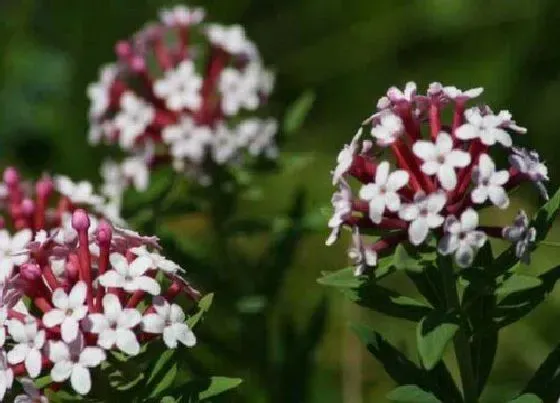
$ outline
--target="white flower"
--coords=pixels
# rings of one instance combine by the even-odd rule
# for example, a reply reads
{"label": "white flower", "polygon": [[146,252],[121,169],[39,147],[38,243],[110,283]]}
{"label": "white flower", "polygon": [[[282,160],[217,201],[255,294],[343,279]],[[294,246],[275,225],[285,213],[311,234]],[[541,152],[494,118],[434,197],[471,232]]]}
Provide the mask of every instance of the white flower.
{"label": "white flower", "polygon": [[202,85],[202,78],[196,72],[195,66],[193,60],[184,60],[175,69],[166,71],[163,78],[156,81],[154,85],[154,91],[157,96],[165,100],[166,106],[173,111],[179,111],[183,109],[197,110],[201,106],[202,100],[200,92]]}
{"label": "white flower", "polygon": [[67,176],[58,175],[54,177],[55,189],[63,195],[69,198],[72,203],[77,204],[82,204],[95,205],[103,203],[104,198],[94,193],[93,185],[87,181],[74,182]]}
{"label": "white flower", "polygon": [[138,257],[146,257],[150,259],[151,263],[150,267],[158,268],[165,272],[170,274],[174,274],[179,271],[184,272],[184,271],[179,265],[156,252],[152,252],[147,249],[143,244],[142,246],[132,248],[129,250]]}
{"label": "white flower", "polygon": [[27,229],[23,229],[15,233],[12,238],[7,229],[0,229],[0,283],[4,283],[11,277],[15,266],[19,266],[27,261],[28,257],[28,253],[22,253],[26,248],[27,244],[32,240],[33,234],[31,230]]}
{"label": "white flower", "polygon": [[404,131],[404,125],[401,118],[390,111],[381,112],[378,118],[378,123],[372,127],[371,132],[372,136],[376,138],[376,141],[379,146],[384,147],[388,146],[395,142],[400,137]]}
{"label": "white flower", "polygon": [[357,152],[358,147],[360,138],[364,129],[360,128],[355,135],[351,142],[349,146],[345,144],[337,157],[337,165],[332,173],[332,181],[333,185],[335,185],[342,180],[344,176],[350,168],[352,164],[354,156]]}
{"label": "white flower", "polygon": [[492,114],[482,115],[480,109],[475,107],[465,111],[464,116],[467,121],[468,122],[457,128],[455,133],[456,137],[463,140],[471,140],[477,138],[479,138],[482,143],[489,146],[499,143],[506,147],[512,147],[512,140],[510,134],[501,127],[504,122],[503,118]]}
{"label": "white flower", "polygon": [[[278,130],[278,125],[275,119],[268,119],[260,122],[258,131],[250,143],[248,147],[249,154],[256,156],[264,153],[268,158],[275,158],[278,153],[274,139]],[[237,126],[236,131],[239,137],[240,127],[243,123]]]}
{"label": "white flower", "polygon": [[487,239],[485,232],[476,230],[478,223],[478,214],[472,209],[467,209],[461,215],[460,220],[452,216],[448,216],[444,224],[444,229],[445,233],[438,245],[438,251],[444,255],[448,255],[454,253],[455,260],[460,267],[467,267],[472,264],[476,250],[482,247]]}
{"label": "white flower", "polygon": [[471,99],[476,98],[481,95],[484,90],[482,87],[479,87],[463,91],[453,86],[447,86],[442,89],[445,96],[450,99],[457,100],[467,100]]}
{"label": "white flower", "polygon": [[28,378],[24,378],[20,380],[24,390],[25,395],[19,395],[15,397],[14,403],[47,403],[49,402],[47,397],[42,395],[40,391],[36,388],[32,380]]}
{"label": "white flower", "polygon": [[105,113],[110,103],[110,89],[117,74],[117,69],[115,64],[109,64],[102,67],[100,71],[99,81],[88,85],[87,91],[87,95],[91,103],[89,112],[90,118],[99,118]]}
{"label": "white flower", "polygon": [[24,323],[18,320],[10,320],[7,324],[8,330],[14,342],[13,349],[8,352],[7,359],[10,364],[17,364],[23,362],[28,373],[32,378],[36,378],[40,374],[42,366],[42,360],[41,351],[45,342],[45,330],[38,331],[37,327],[37,323],[33,318]]}
{"label": "white flower", "polygon": [[9,367],[5,351],[1,350],[0,353],[0,403],[4,398],[7,390],[11,389],[13,383],[14,375],[12,369]]}
{"label": "white flower", "polygon": [[142,256],[135,259],[129,264],[126,258],[122,255],[118,253],[111,253],[110,258],[110,262],[113,268],[99,277],[99,283],[105,287],[111,287],[122,288],[128,292],[133,292],[138,290],[142,290],[154,295],[159,294],[161,290],[160,285],[151,277],[144,275],[147,270],[152,267],[152,261],[148,257]]}
{"label": "white flower", "polygon": [[505,227],[502,231],[503,238],[515,244],[515,252],[517,257],[527,264],[530,264],[530,245],[536,240],[537,230],[533,227],[529,227],[529,220],[525,211],[520,210],[517,215],[512,225]]}
{"label": "white flower", "polygon": [[391,102],[395,103],[400,102],[409,102],[409,103],[413,101],[415,97],[417,88],[416,83],[412,82],[407,82],[404,91],[402,91],[396,87],[391,87],[387,92],[387,96]]}
{"label": "white flower", "polygon": [[168,126],[162,130],[162,135],[163,141],[170,146],[170,152],[174,159],[181,159],[187,158],[191,161],[197,164],[202,163],[207,151],[214,139],[212,129],[208,126],[196,126],[190,117],[183,116],[179,122],[175,125]]}
{"label": "white flower", "polygon": [[228,162],[236,155],[238,148],[238,142],[235,133],[224,124],[219,124],[214,134],[212,146],[212,157],[217,164],[223,164]]}
{"label": "white flower", "polygon": [[109,351],[115,345],[123,352],[130,355],[136,355],[140,352],[140,347],[135,334],[132,329],[139,324],[142,320],[141,314],[135,309],[129,308],[123,309],[118,297],[113,294],[108,294],[103,297],[103,302],[104,313],[93,313],[88,316],[88,320],[90,325],[90,331],[98,335],[98,345]]}
{"label": "white flower", "polygon": [[338,237],[340,232],[340,228],[343,223],[345,214],[346,215],[352,212],[352,195],[351,188],[343,178],[340,182],[338,191],[334,193],[331,200],[334,210],[333,214],[328,223],[328,227],[332,229],[331,233],[325,243],[328,246],[332,245]]}
{"label": "white flower", "polygon": [[489,199],[495,205],[502,209],[508,208],[509,203],[509,199],[507,194],[503,187],[509,180],[509,175],[508,171],[504,170],[496,172],[495,165],[490,156],[486,154],[482,154],[479,159],[479,163],[474,169],[472,179],[476,186],[471,193],[471,198],[474,203],[481,204]]}
{"label": "white flower", "polygon": [[441,191],[427,195],[421,192],[416,193],[414,199],[414,203],[410,204],[404,204],[399,211],[399,217],[404,220],[410,222],[408,231],[410,242],[415,245],[419,245],[424,242],[430,229],[438,228],[443,224],[444,220],[440,213],[446,202],[446,197],[445,193]]}
{"label": "white flower", "polygon": [[121,108],[114,120],[115,126],[119,133],[119,143],[122,148],[128,149],[133,146],[137,138],[143,134],[148,126],[151,124],[155,116],[155,108],[141,99],[131,92],[127,91],[121,96],[120,103]]}
{"label": "white flower", "polygon": [[80,333],[77,338],[72,342],[68,344],[61,342],[49,342],[49,358],[54,364],[51,373],[51,377],[54,382],[62,382],[70,378],[71,386],[76,392],[83,395],[87,394],[91,389],[91,378],[89,368],[93,368],[97,366],[106,359],[105,353],[101,348],[95,347],[85,347],[83,337]]}
{"label": "white flower", "polygon": [[507,110],[503,110],[499,112],[498,116],[502,121],[501,127],[506,128],[521,134],[525,134],[527,131],[527,129],[523,127],[518,126],[514,120],[513,121],[511,113]]}
{"label": "white flower", "polygon": [[409,180],[409,174],[405,171],[399,170],[389,174],[389,163],[385,161],[378,165],[376,172],[375,183],[365,185],[360,188],[359,195],[360,198],[369,202],[369,214],[370,218],[374,223],[378,224],[382,221],[382,217],[385,210],[396,212],[400,207],[400,197],[397,192],[407,184]]}
{"label": "white flower", "polygon": [[455,168],[461,167],[465,167],[471,162],[470,154],[458,149],[453,149],[453,141],[450,135],[444,132],[440,132],[437,137],[435,143],[427,141],[418,141],[413,145],[413,153],[424,161],[421,167],[422,171],[428,175],[436,175],[443,188],[448,191],[455,189],[457,182],[457,178]]}
{"label": "white flower", "polygon": [[101,193],[105,195],[112,200],[120,200],[128,184],[126,178],[123,174],[120,164],[110,160],[106,160],[101,164],[100,172],[103,179],[103,183],[101,189]]}
{"label": "white flower", "polygon": [[131,181],[137,191],[142,192],[146,191],[148,187],[149,181],[149,173],[150,173],[146,159],[142,156],[130,156],[132,157],[125,158],[121,164],[121,167],[124,177]]}
{"label": "white flower", "polygon": [[159,334],[163,334],[163,340],[168,347],[173,349],[177,347],[179,341],[186,346],[191,347],[195,345],[196,339],[194,334],[185,322],[185,315],[180,306],[176,304],[170,304],[162,297],[154,297],[154,305],[155,313],[149,313],[143,317],[144,330],[149,333]]}
{"label": "white flower", "polygon": [[88,309],[85,303],[87,292],[87,286],[82,280],[74,285],[68,296],[62,288],[55,289],[52,296],[52,300],[54,308],[43,315],[43,322],[45,326],[50,328],[61,324],[61,331],[62,339],[66,342],[70,342],[76,339],[78,335],[79,325],[79,321],[86,316]]}
{"label": "white flower", "polygon": [[256,110],[260,103],[258,83],[260,78],[259,73],[255,69],[249,65],[243,71],[233,68],[225,68],[220,75],[218,85],[218,89],[222,96],[221,105],[223,111],[225,115],[230,116],[236,115],[242,108],[249,110]]}
{"label": "white flower", "polygon": [[253,50],[253,45],[247,38],[243,27],[239,25],[234,25],[227,27],[217,24],[210,24],[207,28],[207,34],[210,41],[213,45],[218,46],[230,53],[235,55],[243,53],[251,53]]}
{"label": "white flower", "polygon": [[377,265],[377,253],[373,249],[365,247],[362,240],[359,230],[357,226],[353,228],[352,237],[352,244],[348,251],[348,257],[353,261],[354,267],[354,275],[359,276],[365,273],[368,267],[373,267]]}
{"label": "white flower", "polygon": [[549,181],[548,173],[548,169],[546,165],[540,161],[540,158],[537,152],[533,151],[529,151],[523,148],[517,148],[513,147],[512,149],[513,153],[509,157],[510,164],[518,171],[526,175],[535,183],[541,194],[548,201],[548,193],[542,181]]}
{"label": "white flower", "polygon": [[160,13],[160,17],[163,23],[168,26],[183,25],[181,26],[188,25],[196,24],[201,23],[205,16],[205,13],[203,9],[198,7],[194,8],[190,8],[183,5],[177,5],[172,8],[168,9],[163,9]]}

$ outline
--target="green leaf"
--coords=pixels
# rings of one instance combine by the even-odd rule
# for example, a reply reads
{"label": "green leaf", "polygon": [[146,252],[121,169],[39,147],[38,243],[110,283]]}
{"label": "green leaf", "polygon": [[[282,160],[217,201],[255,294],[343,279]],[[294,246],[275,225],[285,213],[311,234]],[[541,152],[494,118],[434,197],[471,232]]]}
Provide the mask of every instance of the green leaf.
{"label": "green leaf", "polygon": [[434,311],[423,319],[417,326],[417,342],[419,354],[423,365],[428,369],[433,369],[437,363],[441,360],[447,345],[452,339],[459,328],[459,325],[449,320],[445,315],[438,311]]}
{"label": "green leaf", "polygon": [[153,389],[150,395],[150,397],[156,396],[163,392],[171,386],[175,380],[178,371],[177,368],[177,364],[173,363],[171,367],[165,374]]}
{"label": "green leaf", "polygon": [[542,284],[542,280],[540,278],[536,277],[518,274],[514,273],[508,278],[496,289],[495,294],[503,298],[511,294],[530,289],[538,287]]}
{"label": "green leaf", "polygon": [[443,403],[431,393],[427,392],[415,385],[404,385],[406,386],[401,386],[395,389],[388,394],[387,398],[391,401],[399,403]]}
{"label": "green leaf", "polygon": [[317,280],[318,284],[340,288],[355,288],[359,287],[367,281],[367,277],[363,276],[354,276],[354,267],[349,267],[333,272],[324,272],[322,277]]}
{"label": "green leaf", "polygon": [[199,311],[192,316],[188,318],[187,323],[189,327],[193,328],[202,318],[204,314],[208,312],[212,304],[214,294],[210,293],[201,298],[201,299],[198,303]]}
{"label": "green leaf", "polygon": [[313,91],[309,90],[303,93],[288,109],[285,114],[283,121],[283,131],[287,134],[292,134],[301,128],[301,127],[313,105],[316,97]]}
{"label": "green leaf", "polygon": [[544,401],[534,394],[524,394],[510,401],[509,403],[544,403],[542,402]]}
{"label": "green leaf", "polygon": [[560,208],[560,188],[548,202],[539,209],[533,221],[533,225],[537,231],[537,237],[536,242],[544,240],[558,213]]}
{"label": "green leaf", "polygon": [[397,270],[406,270],[417,273],[422,272],[423,266],[420,261],[419,257],[411,256],[411,255],[403,244],[399,244],[395,250],[393,264]]}
{"label": "green leaf", "polygon": [[210,383],[209,387],[205,390],[199,393],[199,399],[207,399],[218,395],[222,393],[237,387],[242,383],[242,379],[236,378],[232,378],[216,376],[210,378]]}

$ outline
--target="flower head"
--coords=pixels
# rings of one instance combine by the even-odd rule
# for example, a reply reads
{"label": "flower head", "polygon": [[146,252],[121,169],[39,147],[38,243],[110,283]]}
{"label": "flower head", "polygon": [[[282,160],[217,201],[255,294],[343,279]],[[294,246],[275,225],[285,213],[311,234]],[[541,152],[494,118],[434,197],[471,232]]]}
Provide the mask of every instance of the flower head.
{"label": "flower head", "polygon": [[529,220],[527,215],[524,210],[520,210],[517,215],[512,225],[504,228],[502,234],[503,238],[515,244],[515,253],[517,257],[527,264],[530,264],[530,247],[533,242],[535,242],[537,233],[535,228],[530,226]]}

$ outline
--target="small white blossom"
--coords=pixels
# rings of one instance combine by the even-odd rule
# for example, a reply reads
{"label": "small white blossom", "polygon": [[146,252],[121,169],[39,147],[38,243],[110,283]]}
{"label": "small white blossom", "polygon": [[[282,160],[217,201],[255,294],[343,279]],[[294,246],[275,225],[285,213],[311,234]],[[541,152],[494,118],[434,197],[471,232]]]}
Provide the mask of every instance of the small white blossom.
{"label": "small white blossom", "polygon": [[461,267],[467,267],[472,264],[476,251],[483,246],[487,239],[487,237],[485,233],[476,229],[478,225],[478,214],[472,209],[467,209],[461,215],[460,220],[452,216],[448,216],[444,224],[444,235],[441,239],[438,245],[438,249],[441,254],[446,255],[454,254],[456,263]]}
{"label": "small white blossom", "polygon": [[397,192],[407,184],[409,180],[409,175],[407,171],[399,170],[389,174],[389,163],[385,161],[378,165],[376,172],[375,183],[363,185],[358,193],[360,198],[369,202],[369,216],[372,221],[377,224],[382,221],[383,214],[386,209],[393,212],[399,211],[400,205],[400,197]]}
{"label": "small white blossom", "polygon": [[[279,154],[274,140],[278,130],[278,123],[273,119],[266,119],[268,120],[260,121],[259,130],[253,138],[248,147],[249,154],[255,156],[263,154],[270,158],[275,158]],[[239,136],[241,123],[236,129],[236,135]]]}
{"label": "small white blossom", "polygon": [[492,203],[502,209],[509,207],[509,199],[507,193],[503,187],[509,180],[509,174],[507,170],[497,171],[495,165],[490,156],[486,154],[482,154],[479,159],[479,164],[474,168],[472,177],[475,187],[471,194],[471,198],[474,203],[481,204],[485,202],[489,199]]}
{"label": "small white blossom", "polygon": [[444,132],[440,132],[436,139],[435,144],[429,141],[418,141],[413,145],[413,153],[424,161],[421,167],[422,171],[428,175],[436,175],[443,188],[448,191],[455,189],[457,182],[457,178],[455,168],[465,167],[470,163],[471,159],[470,154],[458,149],[453,149],[453,141],[450,135]]}
{"label": "small white blossom", "polygon": [[82,334],[78,334],[78,337],[70,343],[66,344],[63,342],[50,342],[48,347],[50,360],[54,365],[51,371],[51,377],[54,382],[62,382],[70,378],[72,388],[78,393],[84,395],[88,393],[91,389],[91,377],[89,369],[96,367],[106,359],[106,354],[101,348],[89,346],[85,347]]}
{"label": "small white blossom", "polygon": [[5,351],[0,350],[0,401],[3,401],[6,393],[12,387],[14,376],[12,369],[9,367]]}
{"label": "small white blossom", "polygon": [[526,264],[530,264],[530,246],[536,240],[537,232],[534,227],[529,227],[529,220],[527,215],[524,210],[520,210],[517,215],[512,225],[505,227],[502,231],[503,238],[515,244],[515,250],[516,256]]}
{"label": "small white blossom", "polygon": [[333,194],[331,201],[334,209],[333,214],[328,223],[328,227],[331,228],[331,233],[325,243],[328,246],[332,245],[338,237],[340,232],[340,228],[344,220],[344,216],[351,213],[352,209],[352,195],[351,188],[343,178],[339,184],[339,190]]}
{"label": "small white blossom", "polygon": [[528,176],[536,185],[544,199],[548,200],[548,193],[543,182],[549,180],[547,166],[542,162],[540,160],[538,153],[534,151],[529,151],[523,148],[518,148],[512,147],[512,153],[509,157],[509,162],[516,170]]}
{"label": "small white blossom", "polygon": [[482,115],[480,109],[475,107],[465,111],[464,116],[467,121],[468,122],[457,128],[455,132],[456,137],[462,140],[471,140],[477,138],[485,145],[490,146],[499,143],[506,147],[512,147],[512,139],[509,133],[501,127],[504,122],[503,117],[497,116],[492,114]]}
{"label": "small white blossom", "polygon": [[104,201],[103,197],[94,193],[93,185],[87,181],[74,182],[67,176],[58,175],[54,177],[55,189],[63,195],[67,197],[72,203],[77,204],[97,205],[103,203]]}
{"label": "small white blossom", "polygon": [[84,281],[80,281],[74,285],[68,296],[62,288],[55,289],[52,296],[52,300],[54,308],[44,314],[43,319],[44,326],[50,328],[61,324],[61,333],[62,339],[66,342],[70,342],[76,339],[79,333],[79,322],[86,316],[88,309],[85,303],[87,292],[87,287]]}
{"label": "small white blossom", "polygon": [[159,296],[154,298],[154,305],[155,313],[146,314],[143,318],[144,330],[149,333],[159,334],[163,334],[163,340],[168,347],[173,349],[177,347],[179,341],[186,346],[191,347],[195,345],[196,339],[194,334],[185,322],[185,314],[179,305],[175,304],[170,304],[162,297]]}
{"label": "small white blossom", "polygon": [[110,287],[121,288],[129,292],[133,292],[138,290],[142,290],[154,295],[159,294],[161,290],[160,286],[154,278],[145,275],[146,271],[153,266],[150,258],[144,256],[138,257],[129,264],[125,257],[118,253],[111,253],[110,258],[110,262],[113,269],[100,276],[99,277],[99,283],[105,287]]}
{"label": "small white blossom", "polygon": [[236,115],[243,108],[249,110],[254,110],[260,105],[259,90],[258,84],[260,78],[259,73],[254,67],[248,66],[244,70],[240,70],[233,68],[225,68],[221,73],[218,84],[218,89],[222,96],[221,103],[222,109],[225,115],[230,116]]}
{"label": "small white blossom", "polygon": [[249,53],[253,52],[253,45],[247,38],[243,27],[239,25],[233,25],[228,27],[217,24],[210,24],[207,28],[207,34],[210,41],[213,44],[220,47],[230,53],[236,55],[244,53]]}
{"label": "small white blossom", "polygon": [[404,220],[410,222],[408,231],[410,242],[414,245],[419,245],[424,242],[430,229],[434,229],[440,227],[444,221],[444,217],[440,214],[447,201],[446,196],[444,192],[438,192],[427,195],[421,192],[415,193],[414,203],[408,204],[403,204],[399,211],[399,217]]}
{"label": "small white blossom", "polygon": [[387,96],[391,102],[395,103],[400,102],[406,102],[411,103],[414,99],[416,95],[417,88],[416,83],[412,82],[407,82],[403,91],[396,87],[391,87],[387,92]]}
{"label": "small white blossom", "polygon": [[225,124],[219,124],[215,131],[212,146],[212,157],[217,164],[224,164],[231,160],[237,154],[238,146],[237,138],[234,132],[228,128]]}
{"label": "small white blossom", "polygon": [[175,112],[184,109],[196,110],[200,108],[202,101],[200,91],[202,87],[202,78],[196,72],[193,60],[184,60],[175,69],[166,71],[163,78],[156,81],[154,85],[154,91],[157,96],[165,100],[167,107]]}
{"label": "small white blossom", "polygon": [[527,129],[523,127],[518,126],[514,120],[513,121],[511,113],[507,110],[503,110],[499,112],[498,116],[502,121],[501,127],[504,128],[509,129],[516,132],[521,134],[525,134],[527,131]]}
{"label": "small white blossom", "polygon": [[113,64],[109,64],[102,67],[100,71],[99,81],[88,85],[87,95],[91,103],[89,112],[90,118],[99,118],[106,112],[110,102],[110,89],[117,74],[117,67]]}
{"label": "small white blossom", "polygon": [[20,265],[26,262],[28,258],[28,254],[23,252],[26,248],[28,243],[32,240],[33,234],[31,230],[27,229],[23,229],[17,232],[12,237],[7,229],[0,229],[0,283],[6,282],[12,275],[15,267]]}
{"label": "small white blossom", "polygon": [[378,117],[378,123],[372,127],[371,132],[372,136],[376,138],[376,141],[379,146],[384,147],[391,145],[404,133],[404,125],[400,117],[389,111],[385,111],[380,113]]}
{"label": "small white blossom", "polygon": [[160,269],[165,272],[170,274],[174,274],[179,271],[184,272],[184,271],[179,265],[156,252],[152,252],[147,249],[146,246],[143,245],[138,247],[132,248],[129,250],[133,253],[138,257],[148,257],[151,261],[151,267]]}
{"label": "small white blossom", "polygon": [[16,364],[24,362],[25,367],[28,373],[32,378],[36,378],[40,374],[42,367],[42,358],[41,351],[45,342],[45,330],[37,330],[37,323],[33,318],[24,322],[17,320],[10,320],[7,324],[8,330],[15,344],[12,349],[7,353],[7,359],[10,364]]}
{"label": "small white blossom", "polygon": [[369,267],[373,267],[377,265],[377,253],[373,249],[365,247],[358,228],[354,226],[352,236],[352,244],[348,251],[348,256],[352,261],[354,265],[354,275],[359,276],[364,274]]}
{"label": "small white blossom", "polygon": [[447,86],[442,88],[444,94],[447,98],[455,100],[468,100],[473,99],[479,97],[483,93],[484,89],[481,87],[479,87],[463,91],[453,86]]}
{"label": "small white blossom", "polygon": [[163,141],[170,146],[170,152],[174,159],[179,160],[187,159],[196,164],[202,163],[206,154],[214,139],[213,130],[207,126],[196,126],[190,117],[183,116],[178,124],[169,126],[163,129],[162,134]]}
{"label": "small white blossom", "polygon": [[137,355],[140,350],[140,346],[133,330],[142,320],[141,314],[136,309],[130,308],[123,309],[118,297],[113,294],[106,294],[102,301],[104,313],[93,313],[88,316],[88,322],[92,333],[98,334],[98,345],[109,351],[115,344],[119,350],[130,355]]}
{"label": "small white blossom", "polygon": [[332,182],[334,186],[339,183],[350,168],[352,164],[354,156],[357,152],[360,138],[364,129],[360,128],[355,135],[351,141],[350,145],[345,144],[337,157],[337,165],[332,173]]}
{"label": "small white blossom", "polygon": [[47,397],[42,395],[40,391],[36,388],[32,380],[28,378],[24,378],[20,380],[25,393],[24,395],[19,395],[15,397],[14,403],[48,403],[49,401]]}
{"label": "small white blossom", "polygon": [[122,148],[129,149],[133,146],[137,138],[143,134],[148,126],[151,124],[155,116],[155,111],[154,107],[141,99],[131,92],[127,91],[121,96],[120,103],[120,110],[114,120],[115,126],[119,133],[119,143]]}
{"label": "small white blossom", "polygon": [[172,8],[162,10],[160,14],[160,18],[165,25],[170,26],[180,25],[182,26],[196,24],[202,22],[205,16],[205,11],[201,8],[198,7],[194,8],[190,8],[183,5],[177,5]]}

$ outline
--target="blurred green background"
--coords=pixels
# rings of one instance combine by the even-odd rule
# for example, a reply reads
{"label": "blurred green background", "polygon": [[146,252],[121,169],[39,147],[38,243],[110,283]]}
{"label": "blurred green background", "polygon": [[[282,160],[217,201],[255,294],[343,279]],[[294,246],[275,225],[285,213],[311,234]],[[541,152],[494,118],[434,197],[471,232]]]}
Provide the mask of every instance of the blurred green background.
{"label": "blurred green background", "polygon": [[[530,132],[519,141],[538,150],[549,165],[554,188],[558,183],[560,137],[557,132],[560,85],[560,2],[556,0],[219,0],[188,3],[205,6],[212,21],[244,24],[251,38],[256,41],[268,65],[278,72],[277,88],[272,99],[272,109],[280,113],[305,90],[312,89],[318,97],[302,131],[288,139],[284,153],[305,152],[313,160],[297,176],[290,171],[263,179],[264,199],[250,206],[261,214],[273,214],[284,210],[296,188],[302,186],[309,192],[308,208],[317,210],[328,204],[332,190],[329,173],[342,143],[348,142],[362,119],[372,111],[379,96],[391,85],[403,86],[406,81],[415,80],[423,90],[431,80],[464,88],[484,86],[484,99],[496,109],[509,109],[520,125],[528,127]],[[113,44],[156,17],[158,8],[176,3],[172,1],[125,0],[1,0],[0,7],[0,159],[2,166],[10,162],[35,175],[46,170],[96,180],[101,151],[87,147],[87,84],[96,79],[99,65],[114,59]],[[290,313],[305,319],[313,306],[326,294],[331,304],[328,329],[315,358],[309,402],[383,402],[385,393],[394,386],[347,328],[347,322],[361,320],[369,323],[414,357],[413,326],[364,313],[314,281],[322,270],[335,270],[346,264],[344,240],[330,250],[324,247],[327,231],[306,238],[283,289],[281,314]],[[520,387],[560,338],[560,295],[555,295],[526,319],[506,330],[501,338],[497,362],[485,401],[502,403]],[[534,208],[537,192],[517,192],[511,209],[502,216],[485,217],[497,223],[510,221],[517,207]],[[549,247],[537,257],[529,270],[543,269],[558,261],[558,250]],[[552,231],[551,240],[560,240],[560,230]]]}

